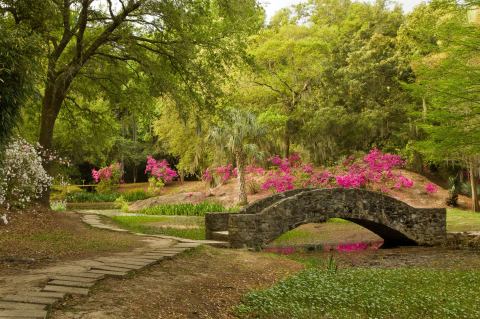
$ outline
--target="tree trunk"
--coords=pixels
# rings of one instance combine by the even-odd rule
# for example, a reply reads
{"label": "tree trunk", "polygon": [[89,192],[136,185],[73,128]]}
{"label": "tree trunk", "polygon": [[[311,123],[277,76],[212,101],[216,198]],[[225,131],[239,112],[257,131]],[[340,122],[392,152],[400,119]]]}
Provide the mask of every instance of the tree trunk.
{"label": "tree trunk", "polygon": [[288,127],[288,123],[285,128],[284,137],[285,157],[286,158],[288,158],[290,155],[290,136]]}
{"label": "tree trunk", "polygon": [[[42,103],[42,108],[40,124],[39,143],[46,152],[50,152],[53,144],[53,136],[55,123],[66,94],[66,90],[62,90],[56,85],[55,80],[51,80],[51,83],[47,83],[44,97]],[[40,199],[40,203],[49,206],[50,189],[47,189],[42,195]],[[44,161],[44,168],[50,176],[52,172],[52,166],[50,161]]]}
{"label": "tree trunk", "polygon": [[238,179],[239,195],[238,204],[242,206],[247,205],[248,203],[246,188],[245,169],[245,160],[244,155],[241,151],[236,153],[236,158],[238,175]]}
{"label": "tree trunk", "polygon": [[477,185],[474,162],[472,161],[470,164],[469,168],[471,189],[472,197],[471,196],[472,202],[472,209],[475,213],[476,212],[480,211],[479,203],[478,202]]}

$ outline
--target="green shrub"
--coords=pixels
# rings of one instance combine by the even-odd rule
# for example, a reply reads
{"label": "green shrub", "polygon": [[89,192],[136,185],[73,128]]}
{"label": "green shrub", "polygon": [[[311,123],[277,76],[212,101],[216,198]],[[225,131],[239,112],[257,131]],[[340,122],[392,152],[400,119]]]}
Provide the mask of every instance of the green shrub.
{"label": "green shrub", "polygon": [[190,216],[205,216],[206,213],[211,212],[224,212],[229,210],[220,204],[208,202],[201,202],[203,203],[195,204],[188,203],[182,204],[164,204],[148,208],[146,208],[136,212],[136,213],[150,215],[167,215]]}
{"label": "green shrub", "polygon": [[313,267],[287,279],[268,289],[249,293],[243,298],[243,302],[236,310],[238,315],[242,318],[376,318],[434,318],[438,319],[457,318],[480,318],[480,305],[477,300],[480,296],[480,271],[463,271],[420,269],[351,269],[334,272]]}
{"label": "green shrub", "polygon": [[64,199],[63,201],[59,200],[60,201],[53,201],[50,203],[50,207],[53,211],[57,211],[62,212],[67,210],[67,203]]}
{"label": "green shrub", "polygon": [[128,202],[132,202],[140,200],[143,200],[152,197],[150,194],[142,190],[135,190],[137,191],[126,192],[122,194],[122,197]]}
{"label": "green shrub", "polygon": [[105,193],[91,192],[81,191],[79,192],[75,192],[69,193],[66,197],[68,202],[115,202],[118,198],[122,196],[125,201],[130,202],[141,200],[151,197],[148,193],[144,191],[135,191],[123,193],[113,192],[115,193]]}
{"label": "green shrub", "polygon": [[66,197],[68,202],[113,202],[121,195],[118,193],[101,193],[81,191],[82,192],[77,192],[69,193]]}

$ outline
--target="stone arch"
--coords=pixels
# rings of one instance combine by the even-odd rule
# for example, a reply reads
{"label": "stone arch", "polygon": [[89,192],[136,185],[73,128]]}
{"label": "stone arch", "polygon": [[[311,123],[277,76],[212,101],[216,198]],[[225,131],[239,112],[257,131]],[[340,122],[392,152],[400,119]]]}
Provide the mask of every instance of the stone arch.
{"label": "stone arch", "polygon": [[211,215],[206,218],[207,238],[214,230],[210,226],[215,219],[224,221],[216,228],[223,227],[228,231],[228,239],[232,247],[262,247],[282,234],[303,224],[310,223],[319,223],[335,217],[345,219],[356,223],[372,231],[384,239],[386,245],[433,245],[442,242],[446,235],[446,210],[442,208],[416,208],[384,194],[362,189],[351,189],[335,188],[333,189],[302,189],[273,195],[250,205],[237,214]]}

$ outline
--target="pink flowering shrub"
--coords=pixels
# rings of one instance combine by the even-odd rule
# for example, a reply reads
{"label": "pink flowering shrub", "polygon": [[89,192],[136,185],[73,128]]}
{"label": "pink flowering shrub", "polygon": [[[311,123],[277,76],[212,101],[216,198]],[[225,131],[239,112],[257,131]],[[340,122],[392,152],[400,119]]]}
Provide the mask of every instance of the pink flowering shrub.
{"label": "pink flowering shrub", "polygon": [[273,170],[267,173],[267,177],[261,188],[271,190],[275,192],[281,192],[300,187],[331,187],[354,188],[369,188],[384,192],[393,188],[398,189],[405,188],[409,188],[413,186],[413,181],[406,177],[398,173],[394,172],[394,169],[400,168],[405,164],[400,156],[381,152],[376,149],[372,149],[368,154],[361,158],[349,157],[336,167],[320,172],[315,172],[312,164],[307,163],[303,164],[301,158],[296,153],[288,158],[282,158],[278,156],[271,157],[270,161],[273,166]]}
{"label": "pink flowering shrub", "polygon": [[152,156],[147,156],[147,163],[145,171],[145,174],[149,174],[157,179],[162,181],[164,183],[171,182],[175,178],[179,176],[176,171],[170,168],[169,163],[165,159],[160,161],[155,160]]}
{"label": "pink flowering shrub", "polygon": [[147,163],[145,173],[150,175],[149,180],[149,187],[148,191],[151,193],[158,193],[162,187],[163,188],[165,184],[174,180],[178,175],[176,171],[171,168],[169,164],[165,159],[161,160],[156,160],[151,156],[147,156]]}
{"label": "pink flowering shrub", "polygon": [[102,168],[98,170],[92,168],[92,177],[97,185],[96,191],[100,193],[110,193],[116,190],[123,174],[122,172],[120,163],[114,163],[109,166]]}
{"label": "pink flowering shrub", "polygon": [[234,168],[232,164],[228,164],[224,166],[219,166],[215,168],[207,168],[202,175],[202,180],[209,184],[210,186],[214,186],[223,184],[227,183],[230,179],[238,177],[238,172],[237,168]]}
{"label": "pink flowering shrub", "polygon": [[437,192],[438,190],[438,186],[432,183],[427,183],[425,186],[425,191],[429,194],[433,194]]}

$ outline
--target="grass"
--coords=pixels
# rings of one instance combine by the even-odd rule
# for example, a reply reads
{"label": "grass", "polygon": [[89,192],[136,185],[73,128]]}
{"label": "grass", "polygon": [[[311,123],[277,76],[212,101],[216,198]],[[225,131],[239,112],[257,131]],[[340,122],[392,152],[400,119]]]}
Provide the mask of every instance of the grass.
{"label": "grass", "polygon": [[471,211],[465,211],[457,209],[448,209],[447,214],[447,231],[455,232],[468,231],[480,231],[480,213],[476,213]]}
{"label": "grass", "polygon": [[74,203],[97,202],[114,202],[117,198],[122,197],[128,202],[133,202],[138,200],[142,200],[151,197],[148,193],[142,190],[136,190],[122,193],[117,192],[111,193],[104,193],[88,192],[84,191],[68,193],[66,198],[69,203]]}
{"label": "grass", "polygon": [[203,203],[195,204],[188,203],[180,204],[164,204],[151,207],[140,210],[134,213],[149,215],[156,215],[195,216],[205,216],[206,213],[213,212],[218,212],[235,211],[232,209],[226,209],[223,205],[215,203],[207,202],[201,202]]}
{"label": "grass", "polygon": [[[165,235],[178,237],[197,240],[205,239],[205,234],[204,219],[201,217],[188,217],[150,216],[115,216],[111,219],[121,227],[132,231],[147,234]],[[194,228],[179,228],[178,225],[187,226],[197,226]]]}
{"label": "grass", "polygon": [[4,257],[33,258],[38,261],[49,260],[62,260],[90,256],[99,253],[122,251],[129,250],[143,245],[135,236],[99,230],[91,228],[82,223],[78,216],[57,212],[51,212],[37,213],[26,211],[10,215],[10,224],[0,228],[0,261]]}
{"label": "grass", "polygon": [[236,312],[242,318],[379,318],[436,318],[480,318],[480,305],[477,301],[480,296],[480,271],[463,271],[419,269],[347,269],[336,272],[317,268],[309,268],[265,290],[250,292],[244,297],[241,305],[237,307]]}

